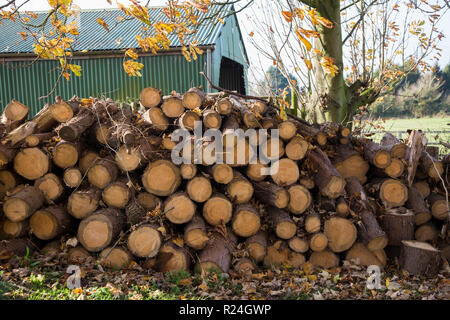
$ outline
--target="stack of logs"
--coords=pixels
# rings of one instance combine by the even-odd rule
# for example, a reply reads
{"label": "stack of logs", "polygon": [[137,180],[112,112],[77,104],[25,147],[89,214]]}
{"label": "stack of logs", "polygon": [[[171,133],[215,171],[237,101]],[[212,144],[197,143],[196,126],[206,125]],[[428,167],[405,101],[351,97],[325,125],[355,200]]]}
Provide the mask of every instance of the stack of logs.
{"label": "stack of logs", "polygon": [[[57,251],[70,239],[69,261],[81,262],[89,257],[99,258],[103,265],[115,268],[127,268],[132,260],[156,271],[199,270],[217,269],[221,272],[244,272],[256,270],[257,265],[289,265],[297,267],[307,262],[326,269],[336,267],[345,259],[356,263],[384,267],[390,258],[412,274],[436,275],[443,258],[449,258],[448,229],[449,214],[447,197],[449,173],[448,156],[441,161],[425,145],[422,132],[412,131],[407,141],[400,141],[387,132],[379,144],[353,133],[348,128],[334,124],[310,125],[294,117],[283,120],[271,104],[223,93],[205,95],[201,88],[193,88],[182,95],[174,93],[163,97],[160,90],[148,86],[141,93],[139,101],[130,105],[110,100],[72,98],[66,101],[57,96],[55,103],[46,105],[27,122],[29,108],[15,100],[5,106],[0,123],[0,194],[2,205],[0,232],[3,239],[0,243],[1,260],[33,250],[45,253]],[[212,142],[201,141],[202,163],[174,164],[170,155],[177,144],[171,136],[175,129],[182,128],[192,132],[196,121],[201,121],[204,129],[220,129],[223,137],[225,163],[215,163],[215,154],[206,152]],[[262,148],[268,158],[277,161],[278,170],[263,174],[268,165],[261,162],[249,163],[253,147],[248,139],[232,135],[239,129],[268,129],[269,137]],[[271,129],[279,129],[279,137],[270,136]],[[242,141],[245,152],[237,152]],[[278,141],[278,150],[269,147]]]}

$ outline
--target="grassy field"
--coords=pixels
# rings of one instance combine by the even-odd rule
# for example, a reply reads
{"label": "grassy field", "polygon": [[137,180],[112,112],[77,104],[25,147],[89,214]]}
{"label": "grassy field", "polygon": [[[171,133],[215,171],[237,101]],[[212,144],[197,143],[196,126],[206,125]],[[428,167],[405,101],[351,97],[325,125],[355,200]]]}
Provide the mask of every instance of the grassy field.
{"label": "grassy field", "polygon": [[[450,143],[450,117],[443,117],[441,118],[430,118],[408,119],[387,119],[375,122],[375,124],[380,126],[380,128],[365,128],[364,131],[405,131],[409,129],[420,129],[425,133],[429,143],[437,143],[441,142]],[[450,150],[441,145],[440,148],[440,153],[445,154],[450,152]],[[379,141],[383,134],[381,133],[374,136],[374,141]],[[408,134],[403,132],[400,136],[404,139],[407,138]],[[427,133],[427,131],[443,131],[443,133]],[[395,136],[398,136],[398,133],[394,133]]]}

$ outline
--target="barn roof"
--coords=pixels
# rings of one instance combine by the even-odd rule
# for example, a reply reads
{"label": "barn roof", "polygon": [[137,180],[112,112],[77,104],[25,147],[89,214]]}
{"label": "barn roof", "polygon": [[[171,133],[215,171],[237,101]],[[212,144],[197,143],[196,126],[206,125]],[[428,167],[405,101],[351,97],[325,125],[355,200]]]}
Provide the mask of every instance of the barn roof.
{"label": "barn roof", "polygon": [[[119,9],[97,9],[93,10],[81,10],[78,16],[79,35],[70,36],[75,40],[72,46],[75,51],[114,51],[132,48],[139,48],[137,41],[134,37],[139,34],[145,35],[146,31],[142,28],[149,27],[136,19],[127,19],[127,16]],[[199,13],[198,21],[206,20],[197,27],[197,32],[189,39],[196,40],[198,45],[203,46],[214,45],[220,35],[223,25],[218,19],[207,19],[217,13],[219,17],[224,17],[225,22],[230,13],[234,10],[232,5],[213,6],[208,13]],[[0,29],[1,33],[0,42],[0,55],[9,55],[19,53],[33,53],[33,39],[29,36],[24,40],[19,33],[26,31],[20,24],[8,20],[0,22]],[[161,7],[149,7],[150,22],[168,22],[168,18],[164,14]],[[31,18],[29,24],[38,25],[43,21],[49,12],[35,12],[38,17],[35,19]],[[168,37],[171,43],[171,48],[176,48],[182,46],[177,36],[172,34]],[[97,18],[103,19],[109,27],[109,31],[96,22]],[[32,28],[33,32],[37,31],[37,28]]]}

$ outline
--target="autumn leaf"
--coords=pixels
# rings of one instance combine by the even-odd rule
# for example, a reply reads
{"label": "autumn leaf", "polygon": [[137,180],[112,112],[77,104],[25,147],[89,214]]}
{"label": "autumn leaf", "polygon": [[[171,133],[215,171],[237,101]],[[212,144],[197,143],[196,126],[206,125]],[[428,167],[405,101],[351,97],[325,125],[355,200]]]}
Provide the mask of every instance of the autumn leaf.
{"label": "autumn leaf", "polygon": [[309,52],[312,48],[312,45],[311,44],[307,39],[303,37],[299,30],[297,28],[296,32],[297,36]]}
{"label": "autumn leaf", "polygon": [[19,33],[24,41],[25,39],[26,41],[26,33],[24,32],[19,32]]}
{"label": "autumn leaf", "polygon": [[254,32],[250,32],[249,35],[251,37],[255,36],[254,35]]}
{"label": "autumn leaf", "polygon": [[109,31],[109,27],[108,26],[104,20],[100,18],[98,18],[97,17],[96,22],[102,26],[108,31]]}
{"label": "autumn leaf", "polygon": [[288,22],[292,22],[293,18],[292,12],[288,11],[282,11],[281,13],[284,19]]}
{"label": "autumn leaf", "polygon": [[321,61],[320,62],[325,72],[325,73],[330,74],[333,78],[338,72],[339,74],[339,68],[334,64],[334,60],[330,57],[322,57]]}
{"label": "autumn leaf", "polygon": [[135,60],[138,58],[138,54],[132,49],[128,49],[127,51],[126,49],[125,56],[127,56]]}
{"label": "autumn leaf", "polygon": [[81,66],[72,64],[69,64],[68,66],[73,73],[77,76],[81,76]]}
{"label": "autumn leaf", "polygon": [[312,68],[312,64],[310,60],[306,59],[304,59],[306,65],[309,70],[313,69]]}
{"label": "autumn leaf", "polygon": [[177,237],[177,238],[172,239],[173,243],[175,243],[177,246],[182,247],[184,246],[184,242],[182,238],[181,237]]}
{"label": "autumn leaf", "polygon": [[126,73],[130,76],[137,76],[141,77],[143,75],[138,71],[142,69],[144,65],[135,61],[131,60],[125,60],[127,61],[123,62],[123,67]]}
{"label": "autumn leaf", "polygon": [[333,23],[329,20],[323,17],[321,17],[317,16],[316,18],[319,22],[321,24],[327,28],[331,28],[330,29],[334,27]]}

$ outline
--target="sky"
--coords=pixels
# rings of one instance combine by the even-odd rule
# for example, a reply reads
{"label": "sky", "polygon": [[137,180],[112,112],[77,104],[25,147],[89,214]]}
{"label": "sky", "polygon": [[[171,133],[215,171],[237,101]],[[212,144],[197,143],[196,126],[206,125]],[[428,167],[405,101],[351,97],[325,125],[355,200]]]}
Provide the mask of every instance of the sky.
{"label": "sky", "polygon": [[[240,24],[242,32],[244,33],[244,41],[248,56],[251,57],[258,57],[257,61],[262,61],[262,65],[271,65],[271,61],[264,58],[256,48],[254,48],[248,40],[249,38],[248,34],[251,30],[252,26],[247,21],[246,16],[248,13],[244,12],[238,13],[238,20]],[[439,61],[440,68],[443,68],[450,63],[450,38],[450,14],[448,11],[445,17],[440,22],[439,29],[444,30],[445,38],[440,43],[440,47],[443,49],[442,56]],[[74,0],[74,3],[78,5],[82,9],[88,9],[111,8],[116,7],[111,5],[105,0]],[[46,0],[32,0],[22,7],[21,10],[38,11],[48,10],[50,8]],[[163,6],[166,2],[166,0],[150,0],[150,6]],[[126,5],[128,4],[128,0],[122,0],[121,2]],[[0,0],[0,4],[4,3],[8,0]],[[418,19],[421,17],[412,17]],[[255,74],[254,77],[258,77]],[[112,2],[114,5],[114,0]]]}

